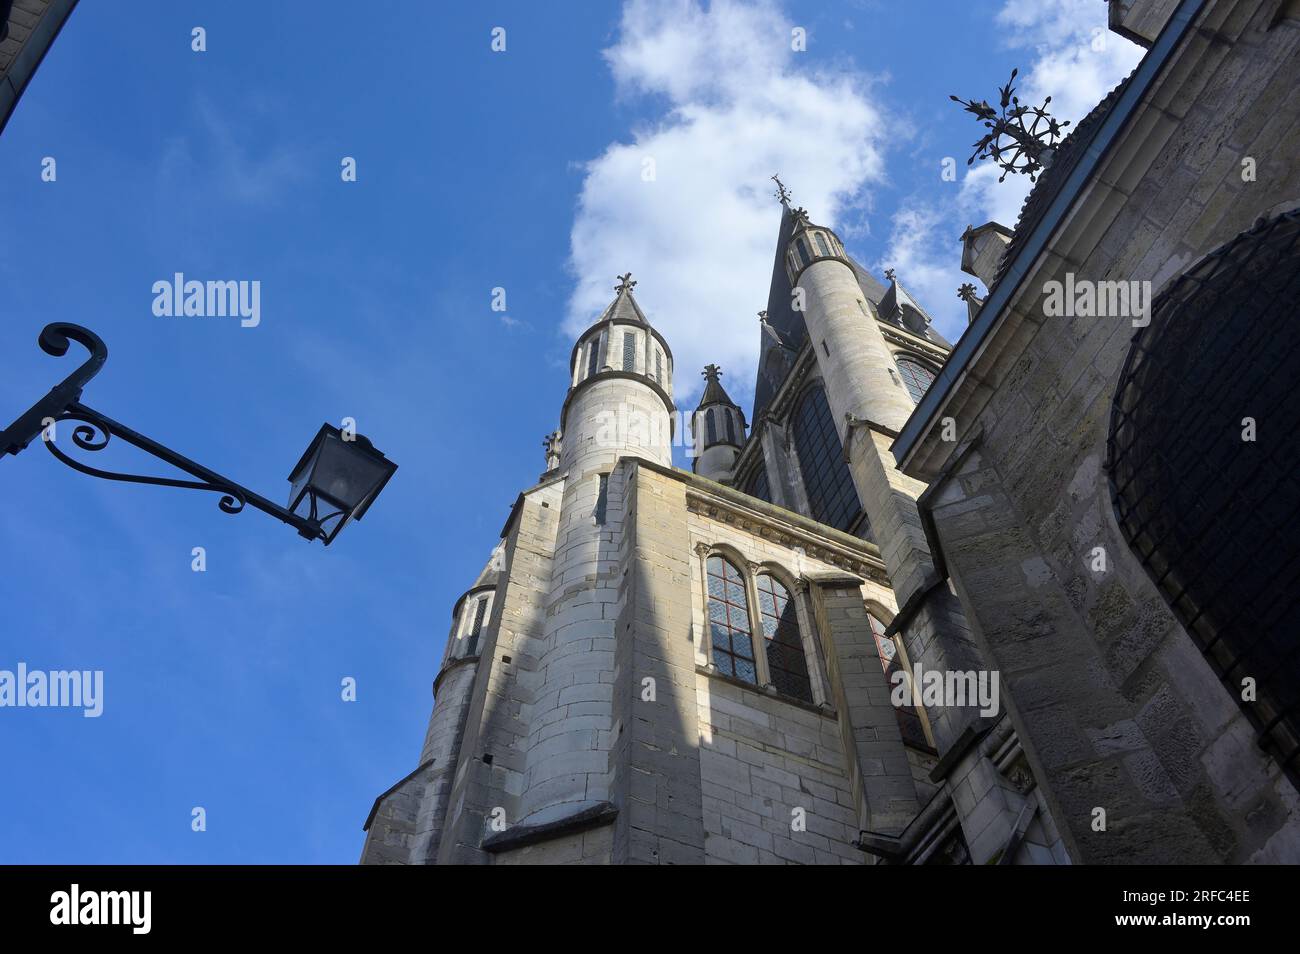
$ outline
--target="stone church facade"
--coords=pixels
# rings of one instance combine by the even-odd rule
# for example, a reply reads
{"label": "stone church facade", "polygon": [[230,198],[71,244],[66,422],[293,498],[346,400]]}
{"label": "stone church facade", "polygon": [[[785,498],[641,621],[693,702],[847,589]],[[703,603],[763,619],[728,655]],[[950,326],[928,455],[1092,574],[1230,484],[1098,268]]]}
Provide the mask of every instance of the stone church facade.
{"label": "stone church facade", "polygon": [[[519,495],[484,569],[456,605],[418,768],[377,798],[365,826],[364,864],[684,863],[915,864],[1243,863],[1300,861],[1300,683],[1295,474],[1297,294],[1300,290],[1300,100],[1296,96],[1300,9],[1293,0],[1111,0],[1111,28],[1149,48],[1140,66],[1059,145],[1013,228],[987,222],[963,235],[962,266],[986,288],[966,295],[972,323],[952,346],[893,273],[878,281],[849,256],[835,232],[783,199],[751,422],[711,367],[691,427],[697,441],[692,473],[672,467],[674,357],[622,276],[611,304],[573,346],[568,393],[538,481]],[[1089,290],[1063,313],[1049,301],[1058,288]]]}

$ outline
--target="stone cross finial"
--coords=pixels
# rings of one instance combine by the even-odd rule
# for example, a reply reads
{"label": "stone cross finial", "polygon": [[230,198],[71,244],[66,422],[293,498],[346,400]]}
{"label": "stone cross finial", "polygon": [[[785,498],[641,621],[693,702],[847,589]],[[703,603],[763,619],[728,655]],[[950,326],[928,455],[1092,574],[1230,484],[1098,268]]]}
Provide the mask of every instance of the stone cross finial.
{"label": "stone cross finial", "polygon": [[715,364],[707,364],[701,374],[708,380],[715,380],[721,376],[721,369]]}
{"label": "stone cross finial", "polygon": [[543,441],[543,445],[545,453],[546,467],[547,473],[559,466],[560,454],[560,432],[556,431],[546,435]]}
{"label": "stone cross finial", "polygon": [[888,268],[884,270],[884,276],[888,281],[892,282],[896,282],[896,271],[892,268]]}
{"label": "stone cross finial", "polygon": [[958,289],[958,297],[963,301],[970,302],[976,300],[976,287],[971,283],[962,283]]}
{"label": "stone cross finial", "polygon": [[782,205],[787,205],[792,194],[784,185],[780,180],[778,175],[775,174],[770,178],[776,183],[777,189],[775,196]]}
{"label": "stone cross finial", "polygon": [[615,291],[619,293],[626,291],[630,292],[637,284],[636,280],[631,280],[631,271],[619,276],[619,284],[615,287]]}

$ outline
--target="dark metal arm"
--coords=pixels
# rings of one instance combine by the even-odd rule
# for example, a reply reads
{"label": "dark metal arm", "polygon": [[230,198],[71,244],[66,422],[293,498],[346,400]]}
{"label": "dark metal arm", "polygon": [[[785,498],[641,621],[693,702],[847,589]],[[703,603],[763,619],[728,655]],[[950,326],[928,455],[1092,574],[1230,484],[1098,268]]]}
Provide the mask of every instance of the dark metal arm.
{"label": "dark metal arm", "polygon": [[71,458],[58,448],[54,440],[45,440],[45,446],[57,459],[80,472],[106,479],[145,484],[211,491],[223,494],[217,505],[225,512],[233,514],[241,512],[247,504],[293,527],[306,539],[321,539],[325,536],[320,521],[302,517],[134,430],[78,402],[74,402],[55,420],[81,422],[72,432],[73,443],[82,450],[97,451],[106,448],[111,437],[115,436],[178,469],[199,478],[196,482],[155,476],[126,474],[101,470]]}
{"label": "dark metal arm", "polygon": [[17,454],[44,430],[49,420],[56,420],[65,409],[80,399],[84,386],[100,371],[107,359],[108,349],[100,336],[82,326],[69,323],[53,323],[46,326],[39,335],[38,342],[41,349],[52,356],[61,357],[67,353],[70,339],[82,344],[90,353],[89,358],[77,369],[0,434],[0,459],[9,454]]}
{"label": "dark metal arm", "polygon": [[100,451],[115,436],[178,469],[199,479],[194,481],[154,476],[125,474],[100,470],[69,457],[50,438],[43,441],[51,454],[70,467],[89,475],[111,480],[218,492],[223,494],[217,505],[226,513],[238,513],[249,505],[295,528],[300,535],[310,540],[326,538],[319,519],[301,517],[190,459],[80,403],[83,388],[102,368],[108,356],[107,347],[99,336],[84,327],[69,323],[51,323],[43,329],[38,340],[41,349],[52,356],[61,357],[67,353],[71,339],[86,347],[91,354],[85,362],[0,434],[0,458],[23,450],[53,422],[66,421],[79,422],[72,432],[72,443],[85,451]]}

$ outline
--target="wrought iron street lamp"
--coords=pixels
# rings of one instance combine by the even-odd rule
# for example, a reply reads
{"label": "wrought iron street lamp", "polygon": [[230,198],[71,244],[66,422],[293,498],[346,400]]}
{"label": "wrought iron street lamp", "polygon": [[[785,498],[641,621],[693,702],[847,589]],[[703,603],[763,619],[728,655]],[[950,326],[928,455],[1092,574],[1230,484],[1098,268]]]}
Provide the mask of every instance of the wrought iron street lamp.
{"label": "wrought iron street lamp", "polygon": [[[80,403],[83,387],[100,371],[107,359],[107,347],[96,333],[72,323],[51,323],[43,329],[37,342],[43,351],[57,357],[67,354],[70,339],[85,346],[91,357],[0,434],[0,457],[18,453],[39,435],[52,455],[75,470],[104,479],[217,492],[222,495],[217,504],[225,513],[238,513],[248,505],[290,525],[308,540],[320,539],[327,547],[347,523],[360,519],[398,467],[361,435],[348,435],[325,423],[290,475],[291,491],[287,509]],[[115,436],[197,479],[191,480],[111,472],[94,468],[65,454],[52,439],[58,422],[73,421],[72,442],[86,451],[102,451]]]}

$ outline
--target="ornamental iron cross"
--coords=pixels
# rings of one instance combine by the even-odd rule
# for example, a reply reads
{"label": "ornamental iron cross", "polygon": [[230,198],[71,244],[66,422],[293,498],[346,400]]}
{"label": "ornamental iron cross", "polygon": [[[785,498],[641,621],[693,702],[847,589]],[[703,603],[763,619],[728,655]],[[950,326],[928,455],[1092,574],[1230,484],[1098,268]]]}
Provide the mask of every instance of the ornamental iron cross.
{"label": "ornamental iron cross", "polygon": [[774,175],[770,178],[776,183],[777,189],[775,196],[781,204],[787,204],[792,194],[784,185],[780,180],[778,175]]}
{"label": "ornamental iron cross", "polygon": [[981,121],[989,131],[974,145],[976,150],[968,160],[969,166],[978,158],[988,158],[1004,170],[998,181],[1003,181],[1009,173],[1026,173],[1033,182],[1037,174],[1050,165],[1056,146],[1069,122],[1059,122],[1047,113],[1046,108],[1052,101],[1049,95],[1039,108],[1021,105],[1012,85],[1018,71],[1013,69],[1009,82],[999,90],[1000,96],[999,110],[984,101],[965,101],[954,95],[949,98],[961,104]]}

